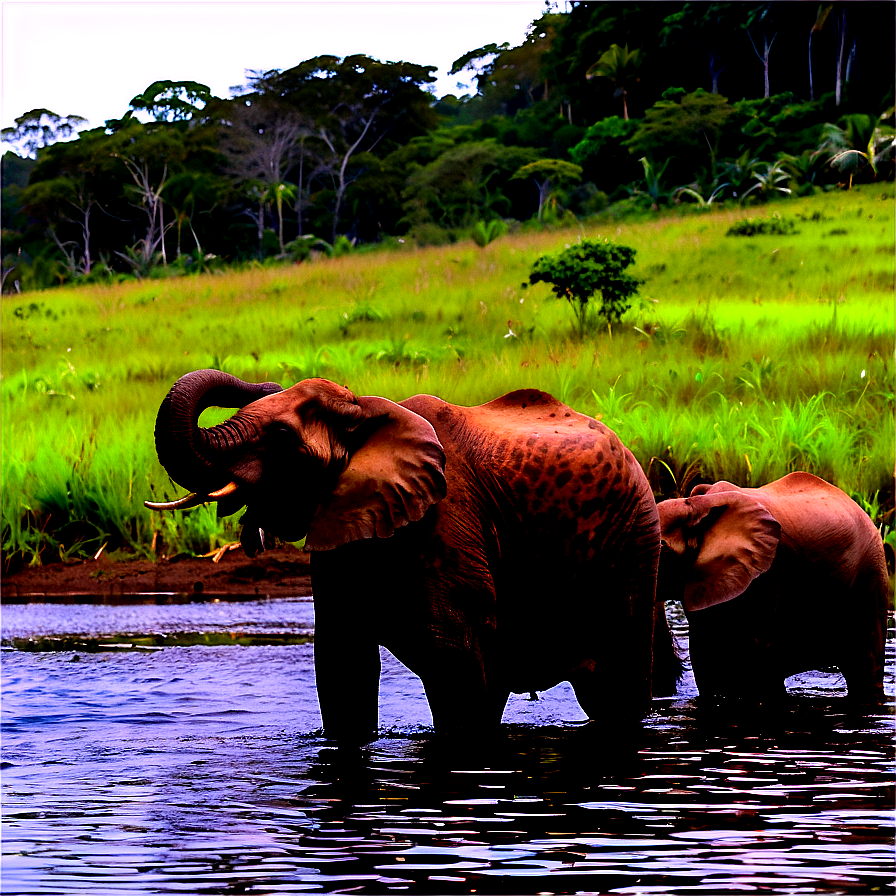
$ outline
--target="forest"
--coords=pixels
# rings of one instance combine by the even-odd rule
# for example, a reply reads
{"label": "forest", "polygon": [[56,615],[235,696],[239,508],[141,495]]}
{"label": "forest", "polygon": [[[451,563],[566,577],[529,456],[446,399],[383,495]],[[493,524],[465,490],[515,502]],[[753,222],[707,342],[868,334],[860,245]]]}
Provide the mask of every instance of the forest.
{"label": "forest", "polygon": [[890,3],[769,3],[591,2],[569,4],[565,13],[548,6],[519,47],[501,43],[472,48],[454,63],[453,72],[476,83],[474,96],[433,96],[434,67],[355,56],[316,56],[283,71],[251,71],[231,98],[216,97],[200,82],[158,80],[124,106],[121,118],[87,129],[82,118],[45,109],[28,110],[1,134],[12,150],[2,155],[2,291],[16,293],[70,283],[100,283],[191,274],[229,266],[278,265],[372,249],[451,244],[466,238],[485,243],[506,230],[558,228],[586,220],[647,215],[667,207],[741,206],[894,178],[894,5]]}

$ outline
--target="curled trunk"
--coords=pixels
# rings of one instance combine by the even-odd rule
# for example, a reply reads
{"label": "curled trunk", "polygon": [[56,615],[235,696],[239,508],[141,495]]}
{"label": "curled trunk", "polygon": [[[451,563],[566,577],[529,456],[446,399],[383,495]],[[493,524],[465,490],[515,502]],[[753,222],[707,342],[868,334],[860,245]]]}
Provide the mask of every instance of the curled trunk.
{"label": "curled trunk", "polygon": [[198,425],[199,416],[207,407],[241,408],[258,399],[282,390],[277,383],[252,384],[217,370],[198,370],[185,375],[175,383],[161,404],[156,420],[155,439],[157,454],[162,465],[174,481],[194,491],[206,493],[221,486],[221,473],[228,449],[248,435],[239,431],[238,421],[227,421],[214,427],[203,428]]}

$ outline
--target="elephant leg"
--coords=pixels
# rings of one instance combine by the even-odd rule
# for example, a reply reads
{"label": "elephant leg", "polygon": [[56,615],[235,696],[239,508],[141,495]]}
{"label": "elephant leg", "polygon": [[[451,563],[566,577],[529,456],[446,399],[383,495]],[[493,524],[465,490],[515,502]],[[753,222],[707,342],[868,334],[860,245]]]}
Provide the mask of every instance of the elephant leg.
{"label": "elephant leg", "polygon": [[878,682],[876,672],[877,664],[872,661],[864,661],[850,662],[840,662],[840,670],[843,675],[847,685],[847,692],[849,700],[863,703],[868,702],[878,702],[884,698],[884,692],[882,684]]}
{"label": "elephant leg", "polygon": [[787,693],[784,681],[786,673],[774,655],[783,648],[770,646],[761,631],[757,631],[756,616],[765,624],[768,616],[735,600],[720,605],[699,610],[689,614],[689,651],[694,677],[700,696],[708,698],[730,697],[761,701],[780,697]]}
{"label": "elephant leg", "polygon": [[[577,700],[590,719],[609,719],[624,723],[639,721],[649,709],[652,696],[655,628],[667,638],[658,645],[657,652],[670,654],[658,663],[659,677],[666,677],[663,690],[674,693],[677,674],[673,645],[662,605],[657,606],[655,598],[660,545],[656,519],[656,506],[651,498],[643,502],[639,519],[609,574],[604,576],[597,602],[591,598],[593,608],[584,628],[595,633],[591,644],[584,649],[584,657],[569,673],[568,678],[574,689]],[[585,590],[581,604],[588,605],[589,598]],[[595,569],[595,579],[600,580],[600,569]]]}
{"label": "elephant leg", "polygon": [[569,681],[573,688],[578,703],[591,721],[608,721],[614,725],[628,725],[638,723],[644,715],[645,707],[642,688],[631,686],[632,682],[626,683],[616,671],[600,667],[591,668],[589,663],[569,674]]}
{"label": "elephant leg", "polygon": [[324,731],[327,737],[354,742],[363,742],[375,736],[378,726],[378,698],[380,671],[380,652],[376,642],[358,635],[351,635],[331,619],[321,624],[318,613],[315,628],[314,654],[317,691]]}
{"label": "elephant leg", "polygon": [[743,696],[749,688],[747,679],[750,673],[756,671],[755,659],[741,635],[744,622],[727,619],[731,615],[729,607],[722,605],[699,610],[688,614],[689,630],[689,655],[694,677],[700,697],[707,698]]}
{"label": "elephant leg", "polygon": [[324,731],[327,737],[356,742],[363,742],[375,736],[378,726],[378,700],[380,669],[380,658],[377,630],[367,606],[362,599],[368,590],[351,575],[361,564],[351,562],[351,557],[340,557],[340,550],[312,555],[312,571],[315,613],[314,648],[316,684]]}
{"label": "elephant leg", "polygon": [[884,697],[883,686],[888,608],[889,578],[882,561],[880,565],[870,564],[861,570],[854,583],[849,599],[849,606],[854,609],[854,614],[845,628],[839,632],[837,640],[840,656],[838,664],[847,684],[849,699],[874,702]]}
{"label": "elephant leg", "polygon": [[577,701],[590,720],[600,720],[607,712],[607,707],[604,699],[609,688],[607,683],[592,670],[578,670],[570,674],[569,679],[575,693]]}
{"label": "elephant leg", "polygon": [[[566,675],[575,692],[577,701],[590,720],[610,720],[615,723],[624,724],[639,722],[649,710],[652,692],[652,661],[651,656],[654,622],[653,594],[642,595],[635,593],[626,605],[604,610],[601,622],[600,634],[595,645],[586,650],[586,655]],[[672,649],[671,636],[667,646]]]}
{"label": "elephant leg", "polygon": [[437,651],[420,671],[436,731],[440,733],[463,733],[469,731],[477,735],[490,729],[498,729],[510,691],[498,682],[487,685],[481,662],[475,653],[460,649],[447,651]]}
{"label": "elephant leg", "polygon": [[885,640],[885,618],[872,623],[866,631],[847,632],[841,637],[844,642],[837,664],[846,682],[849,699],[861,702],[876,702],[884,697],[883,685]]}

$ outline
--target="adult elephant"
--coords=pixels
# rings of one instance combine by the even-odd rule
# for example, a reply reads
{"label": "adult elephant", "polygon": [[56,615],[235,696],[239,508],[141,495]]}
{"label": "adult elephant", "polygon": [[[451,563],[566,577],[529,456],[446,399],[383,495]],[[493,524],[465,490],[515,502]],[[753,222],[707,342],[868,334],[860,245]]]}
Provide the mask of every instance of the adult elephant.
{"label": "adult elephant", "polygon": [[[146,504],[153,509],[177,509],[217,499],[225,516],[247,505],[240,542],[251,557],[264,548],[265,532],[291,542],[304,537],[311,552],[315,618],[315,663],[319,701],[326,735],[358,739],[376,731],[380,644],[386,647],[422,679],[437,731],[498,725],[509,693],[542,690],[568,679],[588,716],[641,716],[650,698],[659,526],[655,501],[639,464],[610,429],[536,390],[517,391],[478,407],[459,407],[425,394],[397,403],[379,397],[357,396],[330,381],[310,378],[282,391],[276,384],[249,384],[216,370],[190,372],[175,384],[159,409],[155,432],[158,457],[172,479],[195,492],[172,504]],[[242,408],[218,426],[199,428],[198,415],[210,406]],[[658,620],[667,679],[675,679],[665,616]]]}
{"label": "adult elephant", "polygon": [[689,622],[691,661],[700,695],[766,697],[782,692],[786,676],[835,664],[846,680],[850,697],[875,698],[882,692],[887,608],[888,577],[881,538],[868,516],[844,492],[814,475],[798,471],[759,488],[740,488],[726,481],[696,487],[688,498],[659,502],[662,542],[658,597],[681,600]]}

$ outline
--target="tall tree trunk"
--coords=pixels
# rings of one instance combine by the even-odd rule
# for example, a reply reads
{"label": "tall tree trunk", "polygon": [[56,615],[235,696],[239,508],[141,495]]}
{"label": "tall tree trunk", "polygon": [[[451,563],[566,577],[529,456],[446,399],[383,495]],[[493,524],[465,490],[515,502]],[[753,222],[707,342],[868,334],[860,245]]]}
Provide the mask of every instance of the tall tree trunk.
{"label": "tall tree trunk", "polygon": [[159,237],[163,264],[167,267],[167,260],[165,244],[164,208],[163,203],[160,197],[158,197],[159,223]]}
{"label": "tall tree trunk", "polygon": [[[351,157],[364,140],[379,110],[377,106],[366,121],[360,135],[344,154],[339,165],[333,220],[331,234],[331,241],[334,246],[338,230],[338,222],[344,195],[348,185],[346,174],[347,168]],[[335,147],[325,130],[321,128],[320,135],[332,152],[336,153]]]}
{"label": "tall tree trunk", "polygon": [[279,246],[281,255],[285,255],[285,248],[283,230],[283,204],[282,191],[278,184],[277,197],[278,225]]}
{"label": "tall tree trunk", "polygon": [[769,98],[770,94],[769,63],[769,58],[771,45],[764,39],[764,52],[763,56],[764,78],[764,98]]}
{"label": "tall tree trunk", "polygon": [[90,227],[89,223],[93,200],[88,200],[84,202],[83,213],[83,221],[81,226],[84,243],[84,260],[83,271],[85,275],[90,275],[92,264],[89,245],[90,241]]}
{"label": "tall tree trunk", "polygon": [[719,56],[714,52],[706,51],[709,58],[709,69],[711,81],[711,92],[718,95],[719,89],[719,79],[721,74],[727,66],[721,63]]}
{"label": "tall tree trunk", "polygon": [[768,98],[770,94],[769,61],[771,48],[777,36],[777,32],[773,37],[770,42],[763,31],[763,53],[760,54],[749,31],[748,36],[755,52],[757,56],[763,64],[764,82],[764,97]]}
{"label": "tall tree trunk", "polygon": [[304,136],[300,143],[298,190],[296,196],[296,208],[298,223],[298,238],[303,237],[303,176],[305,151],[304,150]]}
{"label": "tall tree trunk", "polygon": [[814,101],[815,98],[814,93],[813,68],[812,63],[812,45],[815,28],[810,29],[808,45],[808,61],[809,83],[809,89],[810,101]]}
{"label": "tall tree trunk", "polygon": [[550,190],[551,185],[549,177],[540,183],[536,180],[535,182],[539,193],[539,201],[537,219],[539,223],[542,223],[544,209]]}
{"label": "tall tree trunk", "polygon": [[191,233],[194,239],[199,258],[201,259],[203,254],[202,249],[200,242],[192,225],[191,216],[187,218],[188,226],[190,227]]}
{"label": "tall tree trunk", "polygon": [[842,91],[842,84],[844,69],[844,59],[846,40],[846,11],[844,7],[838,20],[839,43],[837,61],[835,93],[835,102],[838,107],[841,103]]}

